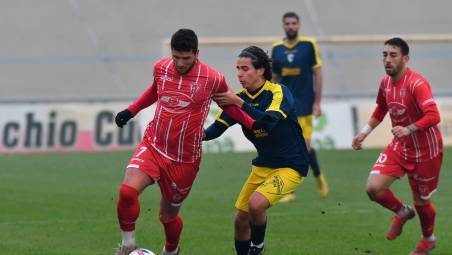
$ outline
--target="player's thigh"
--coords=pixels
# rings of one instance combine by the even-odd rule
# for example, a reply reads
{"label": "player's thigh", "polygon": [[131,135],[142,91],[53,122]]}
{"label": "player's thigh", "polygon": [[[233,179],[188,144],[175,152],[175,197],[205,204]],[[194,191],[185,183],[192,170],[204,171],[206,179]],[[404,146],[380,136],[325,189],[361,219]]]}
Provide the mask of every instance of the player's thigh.
{"label": "player's thigh", "polygon": [[410,186],[413,194],[414,199],[429,200],[434,192],[437,190],[442,162],[442,153],[436,157],[431,160],[424,162],[418,163],[413,171],[408,173],[408,177]]}
{"label": "player's thigh", "polygon": [[405,172],[404,168],[398,161],[393,154],[385,150],[380,155],[374,164],[370,172],[367,182],[366,187],[366,192],[376,194],[388,188],[392,184],[394,180],[398,179],[404,176]]}
{"label": "player's thigh", "polygon": [[175,162],[168,159],[161,158],[166,161],[161,171],[161,175],[160,179],[158,183],[160,187],[163,198],[172,206],[176,207],[180,206],[189,194],[191,190],[193,184],[199,170],[200,160],[190,163]]}
{"label": "player's thigh", "polygon": [[146,145],[142,142],[137,148],[132,157],[129,161],[126,170],[123,181],[123,184],[136,188],[140,193],[146,187],[154,183],[154,180],[158,179],[159,173],[159,168],[156,162],[153,154]]}
{"label": "player's thigh", "polygon": [[239,194],[235,204],[235,207],[241,211],[248,213],[248,203],[250,198],[252,194],[266,179],[269,173],[269,168],[255,166],[253,165],[249,176],[243,186]]}
{"label": "player's thigh", "polygon": [[304,116],[300,116],[298,117],[298,121],[302,129],[304,139],[305,139],[307,143],[311,141],[312,140],[313,128],[313,115],[308,115]]}
{"label": "player's thigh", "polygon": [[267,177],[263,183],[255,190],[265,197],[268,201],[271,206],[278,202],[281,198],[288,194],[293,192],[303,183],[304,177],[300,173],[295,170],[291,168],[277,168],[272,171]]}

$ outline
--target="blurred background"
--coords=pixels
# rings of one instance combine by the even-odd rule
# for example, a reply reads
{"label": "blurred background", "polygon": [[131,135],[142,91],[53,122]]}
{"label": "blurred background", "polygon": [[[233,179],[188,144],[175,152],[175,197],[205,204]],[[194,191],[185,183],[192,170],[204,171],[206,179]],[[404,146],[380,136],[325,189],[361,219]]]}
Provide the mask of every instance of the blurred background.
{"label": "blurred background", "polygon": [[[382,45],[385,40],[395,35],[408,39],[411,49],[410,66],[424,75],[430,82],[435,96],[448,99],[452,94],[448,73],[452,70],[452,16],[449,11],[452,7],[452,2],[444,0],[432,1],[412,0],[390,1],[362,1],[358,0],[336,1],[315,1],[311,0],[291,1],[208,1],[194,0],[190,2],[142,0],[125,1],[109,0],[46,0],[40,1],[18,0],[13,1],[3,0],[0,4],[0,25],[3,36],[0,42],[0,107],[5,114],[0,118],[1,135],[0,152],[16,152],[33,147],[40,150],[58,149],[109,149],[122,148],[126,143],[117,141],[114,136],[120,136],[111,121],[114,114],[140,95],[152,83],[152,65],[159,58],[169,56],[168,40],[178,28],[193,28],[200,38],[200,59],[224,73],[230,86],[236,89],[240,88],[235,75],[235,59],[240,50],[254,43],[269,51],[272,43],[284,36],[281,18],[286,11],[295,11],[302,17],[300,34],[317,38],[323,62],[324,86],[324,114],[328,119],[329,108],[338,109],[337,103],[347,103],[345,116],[341,117],[349,133],[336,135],[334,147],[347,147],[350,138],[368,117],[368,113],[353,112],[353,107],[360,109],[367,108],[349,104],[357,100],[372,108],[381,77],[384,73],[382,66]],[[134,147],[147,121],[153,116],[150,108],[149,113],[141,114],[135,129],[121,135]],[[337,140],[344,137],[344,144],[339,146]],[[108,132],[114,137],[108,142]],[[96,140],[91,144],[86,144],[88,140]],[[322,131],[316,133],[321,137]]]}

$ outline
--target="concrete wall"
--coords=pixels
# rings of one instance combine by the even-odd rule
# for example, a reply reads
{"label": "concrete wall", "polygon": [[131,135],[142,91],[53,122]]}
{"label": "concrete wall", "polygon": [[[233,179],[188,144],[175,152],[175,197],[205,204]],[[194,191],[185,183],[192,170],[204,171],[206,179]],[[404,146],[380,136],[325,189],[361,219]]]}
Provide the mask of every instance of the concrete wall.
{"label": "concrete wall", "polygon": [[[265,1],[261,0],[237,1],[204,0],[178,1],[132,0],[128,1],[112,0],[0,0],[0,30],[2,34],[0,42],[0,99],[5,100],[20,98],[36,99],[60,97],[73,98],[103,97],[108,98],[133,98],[140,94],[152,79],[152,62],[161,57],[161,42],[179,28],[186,27],[194,29],[200,37],[253,36],[283,36],[281,25],[281,15],[290,9],[301,14],[303,26],[301,33],[315,36],[326,35],[450,33],[452,2],[445,0],[432,1],[414,0],[391,1],[349,0],[340,1],[330,0]],[[320,45],[322,56],[325,62],[325,92],[375,92],[383,70],[381,63],[381,45],[361,46],[342,46]],[[452,45],[446,44],[412,45],[412,66],[420,71],[430,80],[435,91],[448,91],[449,81],[446,76],[452,69]],[[225,73],[231,85],[237,87],[234,71],[234,62],[237,50],[201,50],[201,58]]]}

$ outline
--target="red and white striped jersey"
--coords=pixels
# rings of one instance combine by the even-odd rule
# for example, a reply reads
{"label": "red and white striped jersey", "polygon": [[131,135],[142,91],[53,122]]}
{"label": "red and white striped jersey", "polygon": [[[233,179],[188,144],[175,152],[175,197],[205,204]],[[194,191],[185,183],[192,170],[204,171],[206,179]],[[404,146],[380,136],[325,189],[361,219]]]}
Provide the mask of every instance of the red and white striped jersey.
{"label": "red and white striped jersey", "polygon": [[[141,97],[127,108],[135,115],[141,110],[156,102],[157,102],[156,108],[153,120],[149,123],[146,129],[144,139],[156,150],[164,156],[174,161],[190,163],[195,161],[201,157],[201,149],[203,133],[203,124],[208,114],[213,95],[217,92],[222,92],[227,91],[228,87],[222,74],[198,60],[189,72],[181,75],[175,68],[172,58],[165,58],[156,62],[154,66],[154,82]],[[233,110],[240,115],[238,121],[242,123],[245,119],[245,126],[251,127],[253,120],[236,106]],[[226,106],[231,110],[232,106]]]}
{"label": "red and white striped jersey", "polygon": [[415,124],[420,130],[402,138],[394,137],[389,146],[397,154],[403,159],[415,162],[423,162],[432,159],[441,153],[443,149],[442,137],[437,125],[440,120],[439,112],[435,101],[432,95],[430,86],[427,80],[418,73],[406,67],[406,72],[397,83],[394,84],[390,76],[386,75],[381,82],[377,98],[377,106],[374,112],[373,117],[381,121],[388,111],[391,119],[392,126],[401,126],[405,127],[411,124]]}

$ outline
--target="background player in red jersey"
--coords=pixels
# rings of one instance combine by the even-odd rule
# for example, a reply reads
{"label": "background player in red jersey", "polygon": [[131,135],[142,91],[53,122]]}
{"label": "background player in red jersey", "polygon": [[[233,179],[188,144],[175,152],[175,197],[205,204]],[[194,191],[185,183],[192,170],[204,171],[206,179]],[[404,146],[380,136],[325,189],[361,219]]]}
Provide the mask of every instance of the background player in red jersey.
{"label": "background player in red jersey", "polygon": [[430,86],[426,79],[406,66],[409,60],[409,45],[401,38],[392,38],[384,43],[383,59],[386,75],[381,82],[377,98],[377,105],[368,123],[357,136],[353,137],[352,146],[355,150],[362,149],[362,143],[369,134],[383,119],[388,111],[393,125],[391,131],[394,137],[389,145],[380,155],[372,169],[367,182],[366,191],[372,201],[376,202],[395,213],[390,229],[387,235],[387,240],[393,240],[401,234],[403,225],[407,221],[415,216],[415,210],[404,204],[395,196],[389,188],[393,182],[407,174],[413,197],[413,203],[420,220],[423,237],[411,255],[429,254],[436,244],[436,239],[433,232],[436,212],[430,198],[437,188],[442,158],[443,145],[442,138],[436,125],[441,121],[436,103],[432,95]]}
{"label": "background player in red jersey", "polygon": [[[116,253],[118,255],[127,255],[136,248],[135,237],[135,222],[139,215],[140,209],[138,196],[148,186],[157,182],[160,188],[162,196],[160,201],[159,220],[163,223],[166,242],[161,255],[174,255],[179,253],[179,240],[183,225],[182,219],[178,214],[182,203],[188,194],[198,171],[201,157],[201,148],[203,133],[203,124],[208,114],[213,95],[218,92],[226,92],[228,88],[223,75],[198,60],[198,40],[194,31],[187,29],[180,29],[171,38],[171,49],[172,57],[159,60],[154,64],[154,81],[144,94],[126,109],[118,113],[115,119],[117,125],[121,127],[141,110],[157,102],[154,118],[148,125],[144,137],[127,166],[123,182],[120,187],[117,210],[122,237],[122,241]],[[238,107],[230,105],[221,107],[228,114],[249,129],[254,121]]]}

